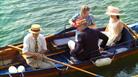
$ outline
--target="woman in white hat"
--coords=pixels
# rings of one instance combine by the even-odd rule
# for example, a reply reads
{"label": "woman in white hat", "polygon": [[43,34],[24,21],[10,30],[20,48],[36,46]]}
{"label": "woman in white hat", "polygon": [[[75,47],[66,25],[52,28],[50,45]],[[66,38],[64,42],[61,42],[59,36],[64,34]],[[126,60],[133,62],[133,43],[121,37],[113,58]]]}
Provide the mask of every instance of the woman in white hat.
{"label": "woman in white hat", "polygon": [[107,35],[109,39],[107,43],[107,46],[111,46],[115,44],[115,43],[121,39],[121,33],[123,29],[123,25],[124,25],[122,21],[120,19],[120,15],[122,15],[118,12],[120,12],[119,8],[112,6],[108,6],[106,13],[106,14],[110,16],[109,22],[104,32],[103,33]]}

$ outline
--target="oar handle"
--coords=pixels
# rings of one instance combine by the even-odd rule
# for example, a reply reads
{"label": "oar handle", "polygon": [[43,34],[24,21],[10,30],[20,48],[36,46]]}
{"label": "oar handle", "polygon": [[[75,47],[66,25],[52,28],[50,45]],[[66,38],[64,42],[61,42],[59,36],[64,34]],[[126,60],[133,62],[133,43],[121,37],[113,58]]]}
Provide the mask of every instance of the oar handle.
{"label": "oar handle", "polygon": [[[20,51],[20,52],[23,56],[22,49],[16,46],[10,45],[7,46],[10,47]],[[54,53],[46,54],[46,56],[50,56],[59,54],[64,52],[66,52],[62,50],[59,52]]]}
{"label": "oar handle", "polygon": [[69,64],[65,63],[52,59],[45,56],[42,57],[45,59],[53,62],[64,65],[77,70],[80,71],[81,71],[94,76],[98,77],[101,76],[94,73],[90,72],[80,68],[73,66]]}

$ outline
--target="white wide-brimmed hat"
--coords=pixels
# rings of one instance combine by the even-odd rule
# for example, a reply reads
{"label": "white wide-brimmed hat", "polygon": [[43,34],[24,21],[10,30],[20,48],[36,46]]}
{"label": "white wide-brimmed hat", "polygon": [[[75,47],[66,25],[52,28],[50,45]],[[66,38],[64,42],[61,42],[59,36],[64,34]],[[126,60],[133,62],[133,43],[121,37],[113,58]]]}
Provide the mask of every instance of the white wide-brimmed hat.
{"label": "white wide-brimmed hat", "polygon": [[120,9],[117,7],[112,6],[108,6],[107,9],[106,14],[109,15],[123,15],[121,14],[120,13]]}
{"label": "white wide-brimmed hat", "polygon": [[32,24],[31,28],[29,30],[30,34],[31,33],[37,34],[41,32],[40,31],[41,29],[39,24]]}

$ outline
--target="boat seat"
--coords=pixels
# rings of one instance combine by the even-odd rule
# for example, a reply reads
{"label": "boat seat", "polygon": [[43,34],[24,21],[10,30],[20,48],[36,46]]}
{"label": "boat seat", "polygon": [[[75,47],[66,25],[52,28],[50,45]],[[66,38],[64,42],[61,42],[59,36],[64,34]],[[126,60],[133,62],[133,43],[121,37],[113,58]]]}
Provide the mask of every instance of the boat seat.
{"label": "boat seat", "polygon": [[111,52],[107,51],[103,51],[101,52],[102,56],[108,56],[114,54]]}
{"label": "boat seat", "polygon": [[133,38],[129,32],[124,28],[122,32],[122,35],[120,41],[119,40],[118,44],[125,43],[123,45],[128,48],[131,48],[133,45],[133,41],[132,43]]}
{"label": "boat seat", "polygon": [[116,54],[118,54],[128,50],[128,48],[122,47],[124,48],[120,48],[116,49]]}
{"label": "boat seat", "polygon": [[108,49],[108,52],[110,52],[114,54],[114,53],[117,54],[121,53],[128,50],[130,48],[134,45],[133,37],[131,35],[128,31],[124,28],[122,32],[122,35],[120,41],[116,43],[118,44],[114,45],[116,46],[108,47],[107,51]]}
{"label": "boat seat", "polygon": [[[119,53],[126,52],[129,48],[128,47],[118,46],[117,47],[113,47],[107,50],[108,54],[104,55],[107,56],[105,55],[110,56],[117,54],[121,54]],[[110,53],[110,54],[109,55],[109,53]]]}
{"label": "boat seat", "polygon": [[69,37],[67,38],[61,38],[53,40],[53,43],[54,47],[59,47],[65,45],[67,45],[69,40],[75,40],[75,37]]}
{"label": "boat seat", "polygon": [[135,30],[136,33],[138,33],[138,23],[135,23],[127,26],[131,27],[134,31]]}

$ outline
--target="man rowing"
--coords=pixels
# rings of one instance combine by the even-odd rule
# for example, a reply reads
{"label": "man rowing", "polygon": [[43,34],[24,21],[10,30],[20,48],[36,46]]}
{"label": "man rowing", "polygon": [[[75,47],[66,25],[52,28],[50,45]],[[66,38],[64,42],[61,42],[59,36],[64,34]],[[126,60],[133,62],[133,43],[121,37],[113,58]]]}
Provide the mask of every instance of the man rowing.
{"label": "man rowing", "polygon": [[47,50],[47,48],[45,38],[41,33],[40,35],[40,31],[41,29],[39,24],[33,24],[29,30],[30,33],[25,36],[23,42],[23,47],[22,51],[23,49],[23,54],[25,55],[25,59],[28,65],[29,65],[34,68],[52,68],[54,67],[54,63],[50,61],[44,60],[42,56],[42,54],[44,54]]}

